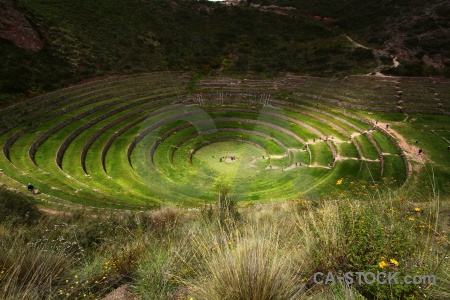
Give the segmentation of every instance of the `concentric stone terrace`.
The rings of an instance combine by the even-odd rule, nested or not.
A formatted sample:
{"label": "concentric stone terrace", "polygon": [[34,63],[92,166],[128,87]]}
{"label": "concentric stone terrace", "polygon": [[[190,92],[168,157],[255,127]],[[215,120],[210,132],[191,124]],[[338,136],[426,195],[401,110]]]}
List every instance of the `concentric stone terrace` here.
{"label": "concentric stone terrace", "polygon": [[164,72],[130,76],[121,76],[85,83],[43,95],[3,110],[1,116],[0,141],[3,151],[0,161],[2,182],[12,188],[24,190],[27,183],[31,183],[40,191],[36,196],[39,200],[63,205],[77,203],[99,207],[140,208],[169,202],[190,205],[203,201],[212,201],[219,190],[226,189],[238,194],[243,201],[288,199],[303,194],[321,197],[333,191],[340,178],[362,185],[392,180],[392,186],[399,186],[405,182],[409,174],[409,164],[395,140],[384,128],[380,128],[370,120],[349,112],[347,108],[392,111],[406,110],[440,113],[450,106],[444,83],[428,80],[422,85],[421,92],[427,92],[429,105],[422,105],[406,92],[416,85],[410,81],[361,77],[350,77],[343,80],[334,80],[306,77],[288,76],[272,80],[242,80],[227,78],[208,78],[195,81],[190,74]]}

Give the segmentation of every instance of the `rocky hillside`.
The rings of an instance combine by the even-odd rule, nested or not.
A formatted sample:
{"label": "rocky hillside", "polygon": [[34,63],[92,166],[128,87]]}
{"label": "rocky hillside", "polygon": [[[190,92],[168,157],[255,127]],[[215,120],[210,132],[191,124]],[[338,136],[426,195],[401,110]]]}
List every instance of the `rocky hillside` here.
{"label": "rocky hillside", "polygon": [[0,0],[0,14],[2,17],[0,20],[0,38],[10,41],[17,47],[34,51],[38,51],[42,50],[44,44],[38,34],[26,19],[22,13],[13,7],[13,1],[9,0]]}
{"label": "rocky hillside", "polygon": [[385,28],[386,39],[382,45],[382,49],[397,56],[401,60],[411,63],[422,63],[429,68],[433,68],[442,69],[449,66],[450,62],[450,1],[440,1],[442,2],[433,3],[423,9],[422,13],[412,12],[407,13],[396,18],[392,17],[389,20],[389,26]]}
{"label": "rocky hillside", "polygon": [[318,76],[337,76],[377,73],[417,76],[450,76],[449,28],[450,6],[448,1],[388,0],[379,1],[333,0],[301,0],[243,1],[226,3],[186,0],[156,0],[152,1],[132,0],[88,1],[0,0],[0,106],[88,78],[105,75],[167,70],[182,70],[203,74],[222,73],[237,73],[255,76],[271,76],[278,73],[289,72]]}
{"label": "rocky hillside", "polygon": [[[273,5],[282,5],[296,8],[290,13],[305,14],[311,16],[316,20],[323,22],[331,30],[336,30],[348,34],[360,43],[368,47],[375,49],[382,59],[383,70],[387,73],[402,75],[423,76],[437,73],[449,76],[450,56],[450,2],[445,0],[420,1],[416,0],[396,0],[366,1],[346,0],[340,1],[330,0],[306,1],[275,0],[259,2],[251,1],[251,6],[259,5],[264,6],[269,2]],[[399,68],[389,69],[390,61],[395,56],[400,62]]]}

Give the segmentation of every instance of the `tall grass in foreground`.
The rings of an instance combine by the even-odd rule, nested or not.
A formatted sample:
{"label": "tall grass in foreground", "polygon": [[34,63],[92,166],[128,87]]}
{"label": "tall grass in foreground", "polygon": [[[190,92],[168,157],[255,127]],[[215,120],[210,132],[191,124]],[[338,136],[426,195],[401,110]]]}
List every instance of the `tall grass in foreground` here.
{"label": "tall grass in foreground", "polygon": [[[445,274],[449,266],[447,258],[449,243],[444,231],[448,229],[445,224],[438,222],[440,202],[438,195],[431,196],[429,202],[416,203],[389,191],[359,200],[345,199],[316,203],[299,199],[281,204],[262,205],[242,210],[240,221],[228,220],[230,226],[222,225],[221,230],[215,232],[203,227],[202,234],[194,240],[201,267],[195,271],[194,279],[189,282],[191,291],[198,299],[290,299],[290,294],[295,299],[309,298],[338,299],[342,297],[376,299],[438,299],[450,286]],[[357,282],[342,284],[336,279],[336,284],[322,285],[313,280],[316,272],[327,274],[341,275],[346,272],[371,272],[375,274],[382,272],[398,272],[399,284],[394,282],[385,284]],[[412,285],[400,284],[405,275],[414,276],[437,275],[439,288],[429,282]],[[269,292],[273,289],[281,292],[275,296]],[[281,278],[284,285],[280,284],[275,278]],[[266,285],[259,286],[262,277]]]}
{"label": "tall grass in foreground", "polygon": [[189,284],[195,299],[255,299],[300,299],[304,289],[297,272],[301,267],[292,262],[291,251],[286,249],[286,246],[279,236],[279,231],[270,226],[249,227],[242,230],[236,229],[229,231],[222,230],[217,234],[205,233],[195,239],[194,244],[197,249],[196,255],[198,256],[200,268],[195,273],[195,280]]}
{"label": "tall grass in foreground", "polygon": [[68,254],[61,251],[49,249],[41,246],[35,247],[28,245],[18,238],[12,244],[7,246],[2,243],[2,248],[6,249],[10,248],[8,252],[2,254],[0,260],[0,267],[1,271],[0,278],[0,299],[43,299],[50,298],[54,290],[59,277],[67,269],[72,267],[71,263],[71,259]]}
{"label": "tall grass in foreground", "polygon": [[[296,199],[280,203],[241,206],[225,201],[198,211],[168,208],[146,212],[122,212],[109,215],[82,211],[71,215],[45,215],[31,221],[25,210],[20,210],[12,216],[0,219],[0,299],[100,299],[110,291],[124,284],[140,299],[208,300],[221,299],[237,300],[246,299],[318,299],[322,300],[353,299],[447,299],[450,294],[449,252],[450,246],[448,237],[450,202],[441,200],[437,193],[429,195],[428,201],[417,201],[412,193],[381,192],[361,199],[338,199],[333,201],[315,202],[304,199]],[[339,274],[346,272],[399,272],[399,278],[405,275],[437,275],[437,284],[422,283],[416,285],[352,283],[319,284],[313,280],[316,272]]]}

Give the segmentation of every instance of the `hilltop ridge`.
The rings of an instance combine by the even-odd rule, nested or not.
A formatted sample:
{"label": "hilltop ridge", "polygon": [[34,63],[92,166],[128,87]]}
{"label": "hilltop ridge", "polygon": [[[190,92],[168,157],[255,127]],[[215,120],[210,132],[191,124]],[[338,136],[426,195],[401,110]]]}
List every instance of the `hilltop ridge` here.
{"label": "hilltop ridge", "polygon": [[1,0],[0,11],[8,17],[0,22],[0,52],[3,58],[0,64],[0,105],[4,105],[89,78],[111,74],[126,74],[170,70],[191,71],[202,74],[252,74],[256,76],[268,77],[285,72],[314,76],[337,77],[355,74],[374,74],[379,71],[386,75],[407,76],[449,76],[449,21],[450,8],[448,2],[435,0],[427,3],[414,0],[390,1],[366,1],[363,5],[355,1],[277,1],[243,1],[229,5],[207,1],[160,0],[150,2],[136,1],[113,1],[92,3],[80,0],[64,3],[23,0],[13,2]]}

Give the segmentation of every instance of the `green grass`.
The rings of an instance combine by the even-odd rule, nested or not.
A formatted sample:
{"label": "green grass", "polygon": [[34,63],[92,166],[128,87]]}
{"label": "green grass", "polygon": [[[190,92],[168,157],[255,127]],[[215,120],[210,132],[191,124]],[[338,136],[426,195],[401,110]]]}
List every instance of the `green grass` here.
{"label": "green grass", "polygon": [[[447,118],[446,116],[419,114],[415,115],[409,115],[407,122],[392,122],[393,129],[397,130],[401,134],[405,137],[407,141],[413,145],[417,149],[422,148],[427,159],[431,164],[435,172],[440,174],[435,177],[437,187],[443,191],[448,191],[448,174],[450,174],[450,168],[447,162],[449,154],[446,149],[449,145],[444,141],[432,133],[431,130],[440,130],[441,126],[445,127]],[[419,140],[419,144],[415,144],[415,139]],[[418,175],[422,178],[422,170]]]}
{"label": "green grass", "polygon": [[[0,154],[0,299],[102,299],[111,291],[123,285],[138,299],[253,299],[449,299],[450,281],[448,249],[450,177],[449,116],[429,114],[437,108],[434,91],[446,105],[439,111],[448,113],[449,81],[433,75],[449,75],[448,63],[438,69],[421,62],[421,57],[448,59],[448,40],[444,35],[448,26],[449,11],[442,3],[413,0],[387,3],[346,1],[246,1],[255,4],[287,6],[295,9],[268,12],[246,5],[228,7],[208,1],[71,1],[19,0],[13,3],[45,42],[45,48],[37,52],[21,49],[5,39],[0,39],[0,106],[17,105],[0,112],[0,130],[13,126],[0,134],[1,148],[16,133],[23,133],[10,148],[10,161]],[[315,273],[332,271],[397,272],[401,275],[434,274],[439,280],[434,285],[318,285],[311,280]],[[350,74],[368,74],[378,66],[372,50],[389,44],[393,27],[406,38],[404,46],[419,62],[402,61],[387,73],[428,76],[423,78],[363,76],[340,77]],[[407,157],[414,168],[408,182],[402,153],[381,130],[370,133],[384,156],[382,166],[373,143],[364,135],[355,137],[366,160],[360,160],[355,146],[348,142],[350,135],[366,130],[375,121],[387,123],[413,147]],[[195,94],[215,91],[266,94],[283,102],[260,107],[242,101],[231,106],[195,106]],[[149,102],[120,112],[84,131],[68,146],[60,171],[54,159],[59,147],[72,132],[97,117],[142,98]],[[59,129],[38,146],[35,166],[27,153],[37,138],[60,123],[106,103],[105,107]],[[136,110],[135,114],[101,134],[89,150],[86,162],[89,177],[81,169],[80,154],[85,144],[99,129]],[[106,156],[106,172],[102,169],[101,154],[106,142],[128,124],[163,107],[171,110],[152,115],[122,133],[113,143]],[[241,81],[238,85],[202,86],[202,80],[230,75]],[[127,151],[140,132],[164,120],[137,143],[128,162]],[[404,113],[376,112],[395,110],[397,89],[404,90]],[[164,134],[187,123],[192,125],[171,134],[159,145],[152,160],[150,149]],[[318,139],[322,135],[330,137],[339,159],[330,167],[333,157],[329,146]],[[110,75],[117,76],[58,91],[62,87]],[[345,34],[372,49],[354,48]],[[40,193],[25,195],[28,181],[34,184]],[[237,162],[219,162],[220,155],[236,155]],[[331,23],[314,20],[311,15],[336,19]],[[365,107],[365,111],[345,108],[352,103]],[[172,160],[170,156],[175,145],[180,145]],[[234,141],[239,138],[262,147]],[[190,161],[190,150],[200,148]],[[419,148],[425,151],[419,159],[415,155]],[[185,101],[183,109],[171,103]],[[148,104],[160,105],[137,112]],[[308,74],[321,77],[301,77],[294,74]],[[115,74],[140,74],[124,78]],[[390,57],[381,58],[384,63],[391,63]],[[199,112],[188,117],[182,112]],[[0,4],[1,16],[6,4]],[[308,151],[301,149],[308,142]]]}
{"label": "green grass", "polygon": [[403,160],[403,158],[399,156],[389,155],[391,156],[384,156],[384,158],[385,168],[383,176],[387,180],[391,182],[394,187],[401,185],[403,181],[404,183],[405,177],[405,168]]}
{"label": "green grass", "polygon": [[[399,189],[404,183],[406,169],[397,149],[392,141],[380,131],[369,133],[386,157],[383,174],[376,149],[364,134],[355,137],[367,162],[356,160],[360,157],[354,145],[348,142],[349,136],[365,129],[366,121],[358,120],[354,111],[340,109],[325,102],[316,105],[305,98],[290,97],[290,92],[273,97],[282,102],[281,106],[250,106],[238,101],[233,105],[221,106],[211,105],[205,95],[207,106],[191,105],[196,96],[188,96],[187,105],[168,105],[179,98],[184,82],[176,81],[175,87],[160,87],[175,80],[165,72],[89,83],[89,90],[98,96],[111,97],[83,106],[85,90],[81,88],[66,93],[65,108],[73,96],[72,104],[81,106],[53,119],[50,111],[38,110],[31,119],[37,122],[35,127],[16,127],[0,138],[4,144],[13,133],[26,129],[9,150],[12,164],[1,157],[4,182],[21,190],[26,182],[33,182],[42,193],[34,197],[51,207],[52,202],[77,203],[91,206],[140,209],[151,206],[173,203],[194,207],[201,201],[212,201],[221,181],[234,186],[233,191],[241,196],[243,201],[255,202],[287,199],[303,194],[319,199],[339,190],[335,183],[341,178],[366,185],[392,176],[398,183],[392,186]],[[445,149],[446,130],[438,131],[448,117],[420,115],[403,116],[398,114],[366,114],[359,112],[366,119],[374,120],[380,117],[380,122],[388,122],[393,130],[397,130],[413,145],[423,147],[425,156],[429,157],[440,176],[435,182],[445,191],[447,170],[446,151],[439,151],[426,145],[440,145]],[[272,155],[271,159],[256,161],[253,176],[244,170],[219,172],[205,163],[199,163],[197,156],[204,152],[203,148],[193,158],[194,163],[190,164],[190,151],[208,141],[213,142],[209,147],[219,147],[222,143],[214,143],[219,139],[235,140],[240,139],[258,144],[262,153],[253,156]],[[116,108],[125,107],[142,100],[147,102],[125,109],[119,109],[117,113],[95,124],[78,135],[68,147],[63,158],[61,171],[55,163],[55,155],[62,142],[76,129]],[[36,138],[63,121],[104,104],[111,104],[65,126],[53,134],[40,145],[36,153],[37,167],[32,165],[27,152]],[[111,101],[125,99],[114,94],[115,81],[119,90],[134,93],[133,86],[137,83],[149,97],[139,98],[131,93],[125,102],[112,105]],[[95,140],[87,153],[86,168],[89,175],[84,174],[80,162],[81,151],[88,140],[105,126],[109,126]],[[116,132],[121,133],[114,141],[106,154],[106,173],[102,168],[101,155],[107,141],[113,138]],[[318,138],[323,135],[329,137],[339,159],[333,167],[328,168],[333,159],[332,152],[328,145]],[[298,82],[311,84],[311,94],[315,85],[321,84],[319,79],[309,78]],[[113,123],[118,117],[130,116],[118,124]],[[245,84],[266,82],[248,79]],[[138,143],[130,148],[130,144],[137,138]],[[131,152],[131,166],[126,157]],[[151,148],[156,149],[152,161]],[[242,147],[252,147],[243,142]],[[421,176],[415,171],[413,177]],[[308,142],[308,150],[303,148]],[[201,85],[202,79],[195,82]]]}
{"label": "green grass", "polygon": [[[350,197],[348,198],[367,193],[366,188],[357,190],[354,188],[357,187],[366,186],[368,190],[373,183],[380,178],[381,167],[379,163],[351,160],[345,160],[343,161],[337,161],[333,167],[334,172],[330,173],[320,181],[317,184],[312,191],[308,191],[308,194],[312,194],[316,193],[320,198],[332,199],[337,196],[342,197]],[[344,180],[342,184],[338,184],[340,179]]]}
{"label": "green grass", "polygon": [[[193,210],[173,206],[143,211],[80,209],[71,208],[68,214],[39,212],[33,203],[35,198],[0,188],[0,247],[8,251],[0,251],[0,297],[5,299],[80,298],[101,298],[123,284],[135,297],[147,299],[242,299],[240,295],[258,295],[258,299],[335,299],[341,297],[392,299],[393,294],[398,298],[439,299],[447,299],[450,281],[446,257],[448,242],[448,196],[442,198],[433,187],[434,182],[423,179],[424,184],[405,190],[395,189],[400,183],[390,177],[374,182],[374,175],[381,170],[378,163],[353,160],[336,161],[334,173],[322,168],[303,168],[291,173],[272,169],[265,173],[258,168],[267,166],[268,160],[255,161],[256,168],[247,166],[261,153],[259,149],[243,143],[227,142],[212,144],[203,148],[194,155],[194,165],[219,174],[212,184],[215,201]],[[432,285],[354,285],[351,290],[339,285],[319,285],[311,279],[316,272],[328,273],[355,269],[365,272],[399,272],[399,276],[421,274],[437,275],[438,281]],[[307,191],[287,201],[259,204],[260,199],[292,192],[293,187]],[[238,159],[235,163],[220,162],[210,154],[217,151],[234,152]],[[401,174],[401,156],[387,155],[384,159]],[[256,177],[246,188],[247,194],[238,186],[246,176]],[[234,172],[239,180],[228,180],[227,175]],[[282,177],[269,180],[272,173]]]}
{"label": "green grass", "polygon": [[314,165],[316,164],[322,166],[326,166],[331,163],[333,158],[332,153],[329,147],[326,142],[316,142],[318,143],[310,144],[309,147],[313,158],[312,163]]}
{"label": "green grass", "polygon": [[436,135],[444,139],[445,140],[450,141],[450,132],[448,131],[436,131]]}
{"label": "green grass", "polygon": [[374,131],[371,133],[373,138],[379,146],[382,153],[399,154],[400,154],[400,151],[395,145],[387,136],[383,134],[378,131]]}
{"label": "green grass", "polygon": [[[233,177],[239,180],[246,180],[246,178],[251,178],[257,175],[259,168],[256,166],[263,163],[263,167],[267,167],[269,160],[262,160],[262,156],[266,154],[261,150],[251,145],[234,142],[222,142],[218,143],[212,144],[200,149],[194,156],[193,164],[207,169],[211,169],[217,172],[217,177],[223,175]],[[237,160],[233,161],[229,160],[231,156],[235,156]],[[223,159],[221,164],[220,158],[226,156],[228,157]]]}
{"label": "green grass", "polygon": [[375,147],[374,146],[370,141],[366,135],[362,134],[363,135],[356,136],[355,139],[356,141],[359,145],[361,149],[362,154],[364,158],[374,160],[379,158],[378,152],[377,152]]}
{"label": "green grass", "polygon": [[337,144],[339,155],[350,158],[352,157],[359,158],[359,155],[357,150],[354,144],[350,142],[343,142]]}

